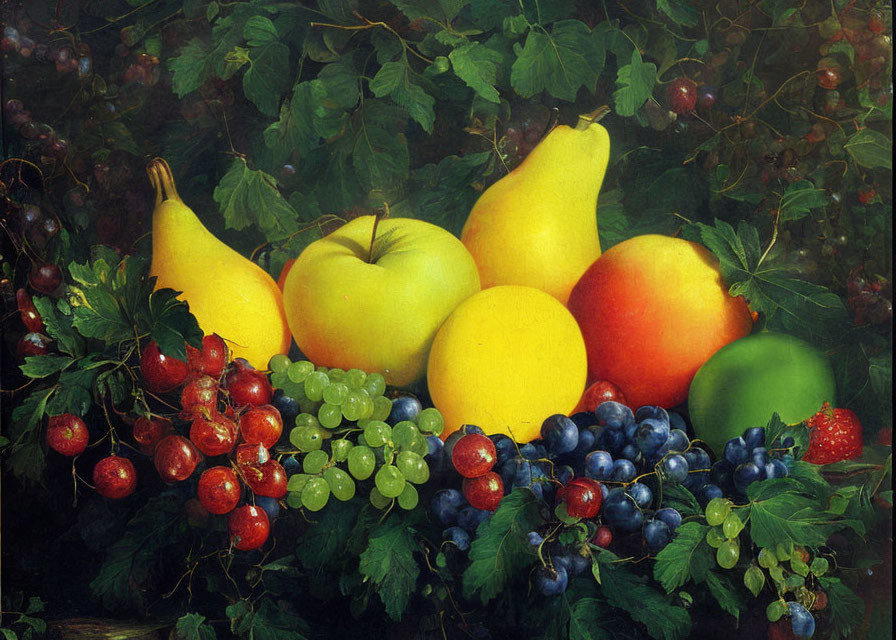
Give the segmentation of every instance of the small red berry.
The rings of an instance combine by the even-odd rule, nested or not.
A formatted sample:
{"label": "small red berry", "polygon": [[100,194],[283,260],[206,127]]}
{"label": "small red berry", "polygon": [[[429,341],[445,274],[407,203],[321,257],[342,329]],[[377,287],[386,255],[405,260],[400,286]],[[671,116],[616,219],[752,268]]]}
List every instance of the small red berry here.
{"label": "small red berry", "polygon": [[588,477],[577,477],[570,480],[558,493],[557,498],[565,502],[568,515],[575,518],[593,518],[599,513],[602,502],[602,492],[600,483]]}
{"label": "small red berry", "polygon": [[112,455],[98,461],[93,470],[93,484],[99,494],[111,499],[121,499],[133,493],[137,483],[137,475],[133,464],[129,459],[118,456]]}
{"label": "small red berry", "polygon": [[815,610],[822,610],[827,607],[828,602],[828,598],[826,594],[823,590],[819,589],[814,592],[815,594],[815,598],[810,609]]}
{"label": "small red berry", "polygon": [[184,386],[181,392],[181,410],[180,417],[187,420],[197,416],[207,415],[216,411],[218,398],[218,383],[216,379],[210,376],[203,375],[192,379]]}
{"label": "small red berry", "polygon": [[458,473],[466,478],[474,478],[487,474],[494,466],[497,459],[496,449],[493,441],[483,434],[469,433],[460,438],[456,443],[452,451],[452,463]]}
{"label": "small red berry", "polygon": [[604,548],[608,548],[611,543],[612,543],[613,537],[612,529],[605,525],[598,526],[592,539],[592,542],[598,546]]}
{"label": "small red berry", "polygon": [[228,522],[230,537],[234,548],[241,550],[251,550],[261,547],[268,538],[270,531],[270,523],[266,512],[262,508],[252,505],[244,505],[231,512]]}
{"label": "small red berry", "polygon": [[189,435],[190,439],[203,454],[210,456],[225,455],[231,451],[236,443],[238,428],[236,422],[218,411],[207,416],[197,415],[192,422]]}
{"label": "small red berry", "polygon": [[802,460],[815,464],[826,464],[856,458],[862,454],[862,427],[856,415],[848,409],[834,409],[826,402],[818,413],[808,419],[806,423],[809,428],[809,444]]}
{"label": "small red berry", "polygon": [[83,420],[78,416],[66,413],[50,417],[46,437],[48,446],[63,455],[70,456],[77,456],[85,450],[89,441],[89,432]]}
{"label": "small red berry", "polygon": [[188,365],[193,375],[206,375],[216,379],[220,377],[229,359],[229,349],[223,339],[217,334],[204,335],[201,351],[187,344]]}
{"label": "small red berry", "polygon": [[152,454],[158,442],[165,436],[174,432],[173,426],[170,420],[158,417],[152,419],[142,416],[136,419],[133,426],[133,435],[134,439],[140,446],[142,452],[148,455]]}
{"label": "small red berry", "polygon": [[266,404],[250,409],[240,416],[239,423],[240,432],[244,441],[249,444],[260,444],[267,448],[273,447],[280,438],[283,430],[283,421],[279,410],[272,405]]}
{"label": "small red berry", "polygon": [[877,434],[875,440],[876,444],[887,446],[892,446],[892,427],[885,427],[880,430]]}
{"label": "small red berry", "polygon": [[230,467],[219,466],[206,469],[200,477],[197,487],[197,495],[201,504],[210,514],[223,514],[231,512],[238,505],[241,495],[241,487],[236,473]]}
{"label": "small red berry", "polygon": [[237,445],[236,452],[236,461],[238,465],[261,465],[268,461],[270,457],[269,452],[262,444],[244,444]]}
{"label": "small red berry", "polygon": [[605,380],[598,380],[588,387],[583,394],[578,404],[572,413],[585,412],[594,412],[600,404],[606,401],[615,401],[626,405],[626,400],[623,393],[617,386],[610,382]]}
{"label": "small red berry", "polygon": [[20,314],[21,319],[28,332],[43,333],[45,329],[44,323],[33,302],[32,298],[24,288],[19,288],[16,293],[17,304]]}
{"label": "small red berry", "polygon": [[698,94],[696,83],[689,79],[684,77],[680,77],[667,84],[667,96],[670,107],[673,112],[677,114],[682,114],[692,112],[696,106]]}
{"label": "small red berry", "polygon": [[476,509],[492,511],[496,510],[504,494],[504,489],[502,477],[493,471],[474,478],[464,478],[462,485],[462,493],[469,503]]}
{"label": "small red berry", "polygon": [[258,406],[271,403],[273,395],[273,387],[265,374],[252,368],[247,364],[241,363],[238,358],[232,365],[225,379],[225,386],[230,394],[231,403],[236,407],[251,406]]}
{"label": "small red berry", "polygon": [[270,459],[259,465],[245,465],[242,470],[247,483],[256,495],[279,499],[287,493],[287,475],[281,464],[277,460]]}
{"label": "small red berry", "polygon": [[775,622],[769,622],[767,629],[767,636],[768,640],[796,640],[796,637],[792,630],[792,626],[789,618],[783,618]]}
{"label": "small red berry", "polygon": [[140,367],[144,380],[149,391],[156,393],[165,393],[172,390],[183,383],[189,373],[189,368],[186,362],[163,354],[155,341],[150,341],[142,351]]}
{"label": "small red berry", "polygon": [[153,461],[156,469],[163,481],[170,483],[177,482],[187,479],[193,472],[201,459],[202,455],[193,443],[188,439],[179,435],[173,434],[165,437],[157,443],[153,456]]}
{"label": "small red berry", "polygon": [[876,190],[872,187],[868,187],[859,190],[858,194],[858,198],[860,202],[864,205],[868,205],[875,197],[877,195]]}

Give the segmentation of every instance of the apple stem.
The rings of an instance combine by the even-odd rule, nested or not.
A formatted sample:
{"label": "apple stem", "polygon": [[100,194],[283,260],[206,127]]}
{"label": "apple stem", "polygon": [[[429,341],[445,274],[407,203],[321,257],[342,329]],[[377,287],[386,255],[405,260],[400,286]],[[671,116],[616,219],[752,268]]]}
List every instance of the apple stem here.
{"label": "apple stem", "polygon": [[374,249],[378,224],[381,219],[389,216],[389,208],[388,203],[384,201],[383,205],[383,209],[379,210],[375,213],[367,261],[369,263],[373,263]]}

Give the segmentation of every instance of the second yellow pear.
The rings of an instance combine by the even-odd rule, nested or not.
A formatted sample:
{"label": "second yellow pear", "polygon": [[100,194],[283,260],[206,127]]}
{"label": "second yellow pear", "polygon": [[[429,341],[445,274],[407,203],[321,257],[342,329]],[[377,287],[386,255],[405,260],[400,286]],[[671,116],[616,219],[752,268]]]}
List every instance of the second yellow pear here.
{"label": "second yellow pear", "polygon": [[583,117],[575,128],[564,125],[555,126],[515,169],[492,185],[477,200],[462,230],[461,239],[476,261],[483,289],[498,285],[523,285],[541,289],[566,304],[573,287],[584,272],[600,255],[596,209],[598,195],[608,163],[610,145],[608,133],[602,125]]}

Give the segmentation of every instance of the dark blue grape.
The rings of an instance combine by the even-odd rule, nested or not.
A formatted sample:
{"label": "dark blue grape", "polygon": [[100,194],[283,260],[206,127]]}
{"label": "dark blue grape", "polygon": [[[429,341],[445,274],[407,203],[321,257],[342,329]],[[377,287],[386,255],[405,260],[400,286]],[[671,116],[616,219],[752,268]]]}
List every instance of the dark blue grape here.
{"label": "dark blue grape", "polygon": [[637,505],[642,509],[646,509],[651,506],[653,499],[653,494],[647,485],[639,482],[634,482],[626,488],[626,492],[632,497]]}
{"label": "dark blue grape", "polygon": [[666,425],[668,431],[670,427],[670,420],[669,413],[663,408],[659,406],[646,405],[637,409],[634,414],[636,422],[640,423],[647,419],[656,420]]}
{"label": "dark blue grape", "polygon": [[725,496],[724,492],[717,484],[707,483],[699,487],[694,494],[701,506],[704,507],[714,498],[720,498]]}
{"label": "dark blue grape", "polygon": [[294,456],[288,456],[280,460],[282,467],[283,465],[284,470],[288,476],[298,473],[302,472],[302,463],[297,460]]}
{"label": "dark blue grape", "polygon": [[665,522],[654,518],[655,519],[648,519],[644,524],[642,534],[649,553],[654,555],[663,549],[671,540],[671,529]]}
{"label": "dark blue grape", "polygon": [[793,632],[798,638],[811,638],[815,631],[815,620],[811,613],[802,605],[794,601],[787,602],[787,604],[791,619],[791,624]]}
{"label": "dark blue grape", "polygon": [[520,457],[514,457],[503,462],[498,468],[498,472],[501,477],[505,485],[528,486],[518,484],[520,480],[531,478],[531,467],[529,462]]}
{"label": "dark blue grape", "polygon": [[629,407],[618,402],[614,401],[605,401],[598,406],[594,413],[597,420],[597,424],[601,426],[606,426],[612,429],[622,429],[627,425],[632,424],[636,421],[634,415]]}
{"label": "dark blue grape", "polygon": [[261,507],[266,513],[270,521],[273,522],[279,516],[280,510],[280,504],[275,498],[263,496],[255,496],[255,502],[256,506]]}
{"label": "dark blue grape", "polygon": [[521,456],[525,459],[530,460],[536,460],[542,457],[538,455],[538,450],[535,444],[530,442],[525,444],[521,447],[519,452]]}
{"label": "dark blue grape", "polygon": [[445,529],[442,533],[443,540],[452,541],[460,551],[465,551],[469,549],[470,545],[470,534],[463,528],[459,526],[453,526]]}
{"label": "dark blue grape", "polygon": [[579,429],[575,423],[568,417],[562,414],[554,414],[545,419],[541,427],[540,434],[543,441],[548,452],[555,455],[559,455],[573,451],[578,444],[579,433]]}
{"label": "dark blue grape", "polygon": [[729,489],[733,488],[733,475],[735,466],[727,460],[721,459],[712,464],[710,472],[711,482],[724,489]]}
{"label": "dark blue grape", "polygon": [[536,570],[535,582],[536,586],[543,595],[548,596],[555,596],[564,592],[568,585],[568,574],[565,568],[561,567],[551,567],[541,566]]}
{"label": "dark blue grape", "polygon": [[686,422],[682,416],[678,412],[669,411],[667,413],[669,420],[671,430],[681,430],[687,437],[687,426]]}
{"label": "dark blue grape", "polygon": [[630,461],[626,459],[615,459],[613,465],[613,472],[611,478],[612,481],[621,482],[629,482],[637,476],[637,470],[634,464]]}
{"label": "dark blue grape", "polygon": [[765,447],[757,447],[752,450],[751,457],[752,462],[760,466],[764,467],[769,461],[769,457],[767,451]]}
{"label": "dark blue grape", "polygon": [[534,531],[527,532],[527,540],[530,546],[537,547],[543,543],[544,539],[538,532]]}
{"label": "dark blue grape", "polygon": [[795,441],[793,437],[789,436],[783,439],[781,444],[783,448],[789,448],[794,446],[795,445]]}
{"label": "dark blue grape", "polygon": [[439,436],[432,435],[427,437],[427,448],[428,450],[426,455],[432,457],[433,459],[437,459],[443,456],[444,452],[444,442]]}
{"label": "dark blue grape", "polygon": [[625,434],[620,430],[611,428],[607,426],[603,426],[598,428],[595,441],[595,445],[599,448],[608,452],[615,456],[618,455],[625,443]]}
{"label": "dark blue grape", "polygon": [[517,456],[517,450],[515,442],[511,438],[504,434],[495,434],[488,436],[494,444],[496,450],[497,464],[499,464],[503,461]]}
{"label": "dark blue grape", "polygon": [[680,513],[677,509],[670,507],[664,507],[655,511],[654,518],[657,520],[664,521],[672,532],[682,523],[682,517]]}
{"label": "dark blue grape", "polygon": [[668,448],[669,451],[676,452],[683,452],[687,450],[690,445],[690,441],[685,431],[678,429],[671,429],[667,440],[665,444]]}
{"label": "dark blue grape", "polygon": [[782,461],[775,459],[765,464],[765,472],[767,478],[780,478],[788,476],[788,470],[786,466]]}
{"label": "dark blue grape", "polygon": [[690,470],[682,484],[684,487],[693,492],[698,487],[711,481],[710,473],[707,471],[692,472]]}
{"label": "dark blue grape", "polygon": [[704,449],[694,446],[683,454],[688,463],[690,470],[704,470],[709,471],[712,465],[710,456]]}
{"label": "dark blue grape", "polygon": [[617,457],[629,460],[637,465],[642,461],[643,457],[641,450],[634,444],[630,443],[623,446]]}
{"label": "dark blue grape", "polygon": [[673,454],[668,456],[659,464],[664,478],[668,482],[676,484],[684,482],[688,477],[689,466],[684,456],[680,454]]}
{"label": "dark blue grape", "polygon": [[[602,507],[602,511],[604,519],[608,524],[625,532],[633,532],[639,529],[643,521],[643,514],[633,499],[619,489],[613,489],[608,495],[607,500]],[[622,495],[622,499],[615,499],[613,493],[618,490]]]}
{"label": "dark blue grape", "polygon": [[787,453],[781,455],[781,460],[789,471],[791,471],[795,460],[794,455]]}
{"label": "dark blue grape", "polygon": [[575,458],[583,458],[586,454],[594,449],[596,436],[594,430],[587,428],[585,428],[580,430],[578,437],[578,443],[575,449],[570,454]]}
{"label": "dark blue grape", "polygon": [[744,441],[749,449],[752,450],[758,447],[765,447],[766,437],[766,433],[764,427],[752,427],[745,430],[743,434]]}
{"label": "dark blue grape", "polygon": [[575,475],[574,471],[572,467],[568,465],[561,465],[555,467],[554,472],[554,478],[564,485],[570,481]]}
{"label": "dark blue grape", "polygon": [[491,511],[477,509],[469,505],[460,509],[457,516],[457,525],[467,531],[474,532],[480,523],[487,519],[491,515]]}
{"label": "dark blue grape", "polygon": [[301,411],[297,400],[289,396],[285,395],[283,389],[277,388],[274,392],[271,403],[279,412],[281,416],[282,422],[287,431],[290,428],[295,425],[295,420]]}
{"label": "dark blue grape", "polygon": [[590,555],[584,555],[573,550],[569,554],[569,565],[567,571],[570,576],[574,577],[582,574],[591,567],[591,562]]}
{"label": "dark blue grape", "polygon": [[669,435],[669,430],[668,423],[654,418],[646,418],[639,422],[635,435],[635,442],[644,455],[650,455],[656,452],[667,439]]}
{"label": "dark blue grape", "polygon": [[613,459],[609,452],[602,450],[598,450],[588,453],[585,457],[585,475],[596,480],[603,481],[610,479],[613,472]]}
{"label": "dark blue grape", "polygon": [[629,423],[631,424],[626,424],[622,430],[624,437],[623,444],[635,442],[635,435],[640,424],[636,422]]}
{"label": "dark blue grape", "polygon": [[746,489],[752,482],[764,479],[765,475],[765,471],[764,466],[760,467],[752,462],[745,462],[735,468],[733,479],[735,488],[742,493],[746,493]]}
{"label": "dark blue grape", "polygon": [[386,420],[390,425],[394,425],[402,421],[414,421],[422,410],[422,404],[417,398],[411,395],[400,395],[392,400],[392,407],[389,415]]}
{"label": "dark blue grape", "polygon": [[750,450],[747,446],[743,437],[738,436],[727,441],[724,447],[724,458],[735,467],[748,461],[750,457]]}
{"label": "dark blue grape", "polygon": [[455,525],[457,522],[459,512],[462,507],[467,504],[466,500],[460,490],[452,488],[438,490],[433,496],[430,507],[432,513],[441,524],[447,527]]}
{"label": "dark blue grape", "polygon": [[586,430],[588,427],[597,425],[597,421],[596,418],[592,412],[584,411],[573,414],[570,418],[580,429],[582,431]]}

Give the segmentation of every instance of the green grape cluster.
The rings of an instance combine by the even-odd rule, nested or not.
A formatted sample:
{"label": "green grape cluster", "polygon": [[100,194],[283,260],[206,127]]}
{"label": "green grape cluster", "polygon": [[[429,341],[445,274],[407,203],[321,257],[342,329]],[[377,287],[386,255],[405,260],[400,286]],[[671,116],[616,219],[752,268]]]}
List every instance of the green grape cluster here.
{"label": "green grape cluster", "polygon": [[368,498],[375,507],[385,509],[395,501],[401,508],[409,510],[417,506],[419,498],[416,486],[429,481],[430,470],[425,458],[428,452],[427,436],[441,434],[445,424],[441,414],[435,408],[425,408],[413,421],[407,420],[391,425],[386,422],[392,410],[392,400],[385,395],[386,381],[381,374],[352,369],[317,367],[307,361],[291,362],[287,356],[277,355],[269,361],[272,385],[297,401],[301,410],[289,435],[290,441],[297,451],[302,464],[302,472],[289,477],[287,503],[290,507],[318,511],[326,505],[331,495],[338,500],[351,500],[356,494],[358,484],[372,479],[363,486],[369,489]]}
{"label": "green grape cluster", "polygon": [[736,566],[740,556],[740,533],[744,527],[744,523],[738,511],[733,509],[733,504],[728,498],[713,498],[706,506],[704,514],[707,522],[711,527],[706,534],[706,540],[709,545],[716,549],[716,560],[719,566],[725,569],[731,569]]}

